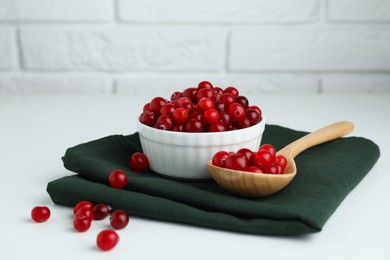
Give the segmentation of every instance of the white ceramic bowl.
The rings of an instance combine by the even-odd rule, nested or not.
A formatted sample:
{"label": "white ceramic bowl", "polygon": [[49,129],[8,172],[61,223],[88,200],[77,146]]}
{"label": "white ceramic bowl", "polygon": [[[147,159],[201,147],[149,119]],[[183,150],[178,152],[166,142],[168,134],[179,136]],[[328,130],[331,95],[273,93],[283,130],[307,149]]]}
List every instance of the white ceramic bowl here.
{"label": "white ceramic bowl", "polygon": [[198,180],[201,179],[210,179],[211,177],[207,167],[207,161],[211,160],[215,153],[222,150],[235,152],[241,148],[247,148],[253,150],[258,150],[265,127],[264,117],[261,122],[248,128],[238,130],[221,132],[192,133],[168,131],[156,129],[143,124],[138,121],[138,130],[143,151],[147,156],[152,170],[158,173],[169,177]]}

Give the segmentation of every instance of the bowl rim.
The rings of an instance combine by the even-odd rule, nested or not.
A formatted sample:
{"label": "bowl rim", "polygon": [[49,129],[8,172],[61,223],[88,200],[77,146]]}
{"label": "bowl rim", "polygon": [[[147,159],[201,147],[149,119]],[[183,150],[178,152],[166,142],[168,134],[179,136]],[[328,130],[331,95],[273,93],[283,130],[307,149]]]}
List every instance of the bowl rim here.
{"label": "bowl rim", "polygon": [[212,132],[180,132],[163,130],[157,129],[155,128],[144,124],[137,119],[138,132],[141,134],[141,128],[147,129],[147,131],[157,133],[161,135],[165,135],[169,136],[172,135],[186,137],[184,136],[189,136],[193,137],[194,135],[199,136],[207,136],[220,135],[220,136],[240,133],[244,134],[245,132],[249,132],[253,130],[253,129],[265,127],[265,117],[263,116],[261,121],[258,123],[249,127],[241,129],[231,130],[233,131]]}

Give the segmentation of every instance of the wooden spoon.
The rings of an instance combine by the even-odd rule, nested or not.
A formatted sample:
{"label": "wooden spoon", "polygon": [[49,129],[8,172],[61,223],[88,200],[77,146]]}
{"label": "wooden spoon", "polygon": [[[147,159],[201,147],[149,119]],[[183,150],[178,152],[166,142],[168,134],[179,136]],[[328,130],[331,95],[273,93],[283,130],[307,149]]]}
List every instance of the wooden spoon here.
{"label": "wooden spoon", "polygon": [[296,175],[297,171],[296,165],[294,159],[296,156],[305,150],[319,144],[339,138],[349,133],[354,129],[354,125],[350,122],[342,121],[330,125],[308,134],[284,147],[276,154],[285,156],[287,160],[287,164],[284,174],[257,173],[233,170],[219,167],[212,165],[211,161],[208,161],[208,168],[213,179],[223,188],[236,194],[248,197],[261,197],[270,195],[279,191],[288,185]]}

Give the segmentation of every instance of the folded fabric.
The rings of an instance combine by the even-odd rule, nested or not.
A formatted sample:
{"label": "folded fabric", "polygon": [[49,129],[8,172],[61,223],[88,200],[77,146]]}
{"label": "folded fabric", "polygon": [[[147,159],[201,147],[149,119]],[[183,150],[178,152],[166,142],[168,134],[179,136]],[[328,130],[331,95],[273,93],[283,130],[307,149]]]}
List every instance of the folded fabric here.
{"label": "folded fabric", "polygon": [[[311,233],[320,231],[326,222],[348,194],[363,178],[371,169],[379,157],[379,147],[371,141],[360,137],[351,137],[341,138],[309,149],[295,158],[298,171],[294,180],[283,190],[273,195],[262,198],[245,198],[236,196],[224,190],[213,181],[192,182],[170,179],[161,176],[149,170],[141,173],[132,171],[129,167],[128,159],[132,153],[142,151],[138,133],[130,135],[113,135],[69,148],[63,158],[65,168],[78,174],[67,176],[48,183],[47,190],[54,203],[71,206],[82,200],[89,200],[95,203],[107,203],[115,209],[122,209],[132,215],[161,220],[226,230],[256,234],[287,235]],[[261,142],[273,144],[277,150],[308,133],[290,129],[275,125],[267,125]],[[128,185],[122,190],[112,188],[108,186],[108,175],[115,169],[123,169],[129,177]]]}

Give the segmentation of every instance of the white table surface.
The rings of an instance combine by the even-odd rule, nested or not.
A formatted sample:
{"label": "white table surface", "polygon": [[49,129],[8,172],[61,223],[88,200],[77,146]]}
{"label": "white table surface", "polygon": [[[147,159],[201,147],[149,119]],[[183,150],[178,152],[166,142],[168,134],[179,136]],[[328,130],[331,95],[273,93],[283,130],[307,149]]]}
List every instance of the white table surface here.
{"label": "white table surface", "polygon": [[[252,104],[259,104],[267,117],[267,122],[310,132],[335,121],[346,120],[354,122],[356,127],[352,135],[370,138],[380,146],[381,158],[365,178],[347,197],[328,221],[321,232],[297,237],[283,237],[250,235],[132,217],[126,229],[118,231],[120,242],[114,250],[107,252],[98,251],[95,245],[97,232],[108,227],[108,221],[94,222],[90,230],[85,233],[76,233],[72,227],[72,209],[52,204],[46,190],[47,182],[72,173],[63,168],[61,157],[67,148],[77,144],[113,134],[129,134],[136,131],[135,121],[143,106],[152,96],[78,95],[32,95],[20,96],[2,94],[0,98],[0,156],[1,236],[1,259],[196,259],[314,259],[390,259],[390,133],[390,95],[291,95],[287,96],[267,95],[249,97]],[[46,223],[34,223],[30,217],[30,210],[37,205],[48,205],[53,213]]]}

